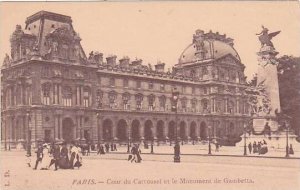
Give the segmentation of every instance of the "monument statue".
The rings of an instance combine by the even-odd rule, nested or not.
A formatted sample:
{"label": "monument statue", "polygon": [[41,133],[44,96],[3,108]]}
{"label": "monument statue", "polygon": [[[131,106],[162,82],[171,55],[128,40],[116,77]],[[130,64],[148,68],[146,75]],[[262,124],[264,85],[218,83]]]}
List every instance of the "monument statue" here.
{"label": "monument statue", "polygon": [[276,112],[280,112],[280,108],[279,89],[277,71],[277,60],[276,56],[278,53],[275,49],[271,39],[280,33],[280,31],[269,33],[269,30],[262,25],[263,31],[260,33],[258,38],[261,44],[261,48],[257,54],[258,56],[258,63],[257,82],[255,88],[256,93],[256,97],[253,102],[255,104],[253,108],[254,114],[253,126],[255,131],[259,132],[263,131],[267,121],[272,131],[278,131],[278,124],[276,118]]}
{"label": "monument statue", "polygon": [[259,35],[259,39],[261,43],[261,47],[265,46],[263,45],[269,46],[274,48],[273,43],[272,44],[271,39],[280,33],[282,31],[277,31],[272,33],[268,33],[269,30],[263,26],[262,27],[263,31],[262,29],[261,33],[255,35]]}

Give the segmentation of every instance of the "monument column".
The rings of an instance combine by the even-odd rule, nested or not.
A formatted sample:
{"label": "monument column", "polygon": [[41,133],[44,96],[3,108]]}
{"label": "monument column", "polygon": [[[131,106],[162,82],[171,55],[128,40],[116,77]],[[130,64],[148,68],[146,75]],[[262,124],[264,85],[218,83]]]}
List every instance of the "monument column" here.
{"label": "monument column", "polygon": [[277,60],[276,56],[278,53],[275,49],[271,40],[274,37],[280,33],[280,31],[269,33],[267,28],[263,27],[262,33],[256,35],[260,35],[259,38],[261,45],[260,51],[257,53],[258,57],[258,67],[257,84],[256,88],[261,92],[256,96],[258,101],[257,106],[258,110],[255,114],[255,118],[253,122],[254,131],[258,132],[262,132],[267,124],[269,125],[272,131],[278,130],[278,124],[276,120],[276,112],[280,112],[280,107],[279,90],[277,68]]}

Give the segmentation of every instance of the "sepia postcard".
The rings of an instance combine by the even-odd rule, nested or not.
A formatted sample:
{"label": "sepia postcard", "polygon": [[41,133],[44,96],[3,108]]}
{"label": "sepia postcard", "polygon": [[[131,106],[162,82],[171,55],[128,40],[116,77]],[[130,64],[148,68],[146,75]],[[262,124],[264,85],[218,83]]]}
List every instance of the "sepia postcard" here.
{"label": "sepia postcard", "polygon": [[0,177],[1,190],[134,190],[173,189],[206,190],[295,190],[300,188],[300,20],[299,1],[181,1],[130,1],[124,2],[0,2],[1,124]]}

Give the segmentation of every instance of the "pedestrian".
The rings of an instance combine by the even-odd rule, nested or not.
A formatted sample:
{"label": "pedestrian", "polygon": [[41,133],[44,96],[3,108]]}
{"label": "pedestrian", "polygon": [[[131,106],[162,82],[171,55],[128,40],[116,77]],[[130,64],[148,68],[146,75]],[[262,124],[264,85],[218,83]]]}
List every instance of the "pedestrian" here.
{"label": "pedestrian", "polygon": [[105,154],[104,147],[101,143],[99,149],[100,154]]}
{"label": "pedestrian", "polygon": [[141,151],[139,147],[140,146],[137,146],[136,151],[136,156],[137,158],[136,163],[141,163],[142,158],[141,157]]}
{"label": "pedestrian", "polygon": [[137,152],[137,149],[135,145],[134,145],[131,150],[131,155],[129,155],[128,160],[129,161],[130,159],[131,163],[134,161],[135,161]]}
{"label": "pedestrian", "polygon": [[62,145],[62,147],[60,153],[60,159],[59,164],[60,168],[64,169],[68,169],[69,167],[69,162],[68,149],[65,141]]}
{"label": "pedestrian", "polygon": [[38,166],[39,162],[43,161],[42,160],[43,154],[43,149],[42,145],[38,145],[38,148],[36,152],[35,152],[37,156],[36,162],[35,165],[36,166],[32,169],[36,170]]}
{"label": "pedestrian", "polygon": [[57,143],[53,145],[51,153],[52,153],[53,158],[52,158],[50,163],[49,168],[54,164],[55,164],[55,171],[58,169],[60,156],[60,145],[61,144]]}
{"label": "pedestrian", "polygon": [[267,145],[265,144],[267,144],[265,140],[263,138],[263,144]]}
{"label": "pedestrian", "polygon": [[251,155],[252,150],[252,146],[251,141],[248,145],[249,152]]}
{"label": "pedestrian", "polygon": [[294,151],[291,143],[289,149],[289,154],[293,155],[294,153]]}
{"label": "pedestrian", "polygon": [[117,147],[115,143],[114,142],[113,147],[114,151],[117,151]]}
{"label": "pedestrian", "polygon": [[48,170],[49,165],[51,161],[50,154],[50,145],[46,143],[43,145],[43,149],[42,153],[43,155],[41,163],[41,170]]}
{"label": "pedestrian", "polygon": [[254,154],[258,152],[256,141],[254,141],[253,146],[253,152]]}
{"label": "pedestrian", "polygon": [[111,151],[114,151],[113,143],[110,144]]}
{"label": "pedestrian", "polygon": [[106,153],[110,152],[109,151],[109,144],[107,142],[105,145]]}
{"label": "pedestrian", "polygon": [[259,155],[261,152],[262,143],[260,142],[258,142],[257,148]]}
{"label": "pedestrian", "polygon": [[215,147],[215,152],[219,152],[219,145],[217,141],[215,144],[216,149]]}
{"label": "pedestrian", "polygon": [[99,142],[97,145],[97,155],[100,154],[101,154],[101,146]]}

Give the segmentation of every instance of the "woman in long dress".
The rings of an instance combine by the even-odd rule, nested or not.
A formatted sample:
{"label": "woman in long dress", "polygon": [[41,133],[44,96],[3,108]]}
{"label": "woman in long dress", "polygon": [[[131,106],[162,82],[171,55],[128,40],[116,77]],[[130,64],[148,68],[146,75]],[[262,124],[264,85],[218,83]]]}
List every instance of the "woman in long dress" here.
{"label": "woman in long dress", "polygon": [[44,144],[43,149],[43,157],[41,163],[41,169],[43,170],[47,170],[49,168],[50,160],[51,162],[50,151],[50,146],[48,144]]}

